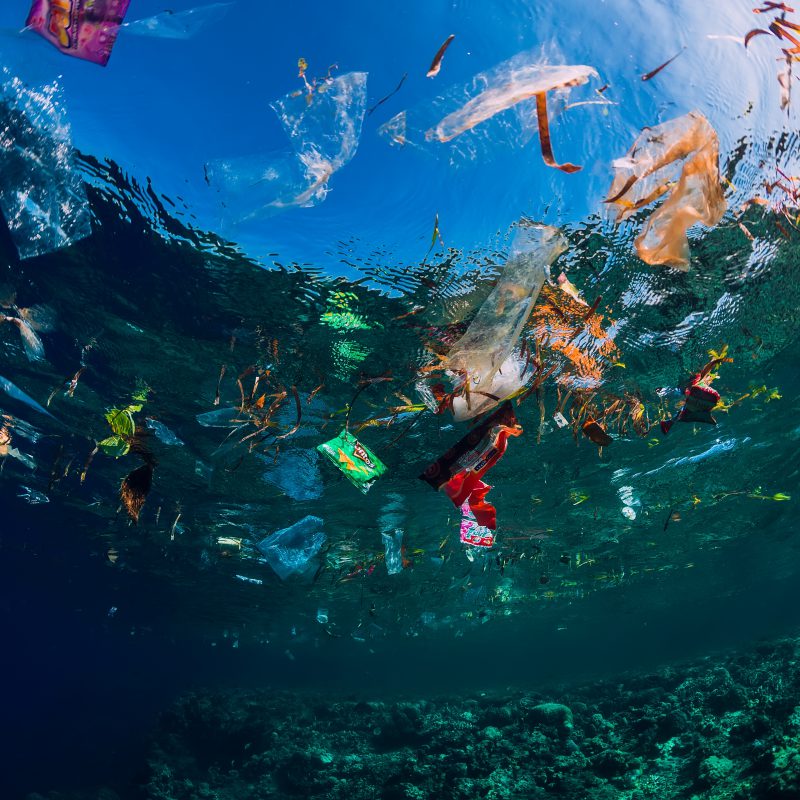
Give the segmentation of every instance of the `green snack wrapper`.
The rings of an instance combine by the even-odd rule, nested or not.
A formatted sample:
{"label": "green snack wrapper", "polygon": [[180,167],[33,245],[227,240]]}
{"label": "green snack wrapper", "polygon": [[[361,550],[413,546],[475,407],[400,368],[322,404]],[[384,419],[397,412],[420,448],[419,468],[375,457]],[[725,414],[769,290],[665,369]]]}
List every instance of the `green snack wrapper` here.
{"label": "green snack wrapper", "polygon": [[386,472],[386,466],[364,445],[360,443],[344,429],[337,437],[316,447],[316,449],[327,457],[362,493],[366,493],[377,479]]}

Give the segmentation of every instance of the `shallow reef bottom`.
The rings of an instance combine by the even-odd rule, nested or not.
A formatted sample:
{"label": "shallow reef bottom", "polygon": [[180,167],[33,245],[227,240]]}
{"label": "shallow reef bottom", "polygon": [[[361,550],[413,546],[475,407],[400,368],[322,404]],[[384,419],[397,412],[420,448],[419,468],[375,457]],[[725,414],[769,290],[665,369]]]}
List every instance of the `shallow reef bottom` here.
{"label": "shallow reef bottom", "polygon": [[[157,800],[243,800],[247,798],[324,798],[356,800],[551,798],[634,800],[673,798],[705,800],[800,797],[800,639],[782,639],[739,652],[665,668],[651,674],[626,674],[617,679],[540,691],[482,692],[468,696],[385,701],[266,691],[195,692],[184,696],[161,716],[141,782],[131,796]],[[30,794],[28,800],[118,800],[115,791],[105,788],[88,793]]]}

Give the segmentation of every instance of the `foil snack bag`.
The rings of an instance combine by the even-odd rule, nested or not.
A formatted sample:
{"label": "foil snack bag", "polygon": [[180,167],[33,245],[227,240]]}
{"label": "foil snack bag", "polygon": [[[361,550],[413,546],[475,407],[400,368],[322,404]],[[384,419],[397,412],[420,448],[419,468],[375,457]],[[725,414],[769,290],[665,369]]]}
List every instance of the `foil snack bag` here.
{"label": "foil snack bag", "polygon": [[471,546],[491,548],[494,544],[494,532],[488,528],[479,524],[473,514],[468,502],[465,502],[461,507],[462,518],[460,524],[460,541]]}
{"label": "foil snack bag", "polygon": [[27,27],[37,32],[63,53],[105,66],[109,59],[120,26],[128,9],[130,0],[34,0],[26,22]]}
{"label": "foil snack bag", "polygon": [[496,510],[485,498],[491,487],[480,479],[498,462],[505,452],[509,436],[520,436],[523,428],[518,424],[511,402],[507,402],[477,425],[442,456],[427,467],[419,477],[434,488],[445,492],[456,506],[460,507],[467,502],[478,523],[492,530],[496,529]]}
{"label": "foil snack bag", "polygon": [[362,493],[366,493],[378,478],[385,473],[386,467],[367,447],[360,443],[344,429],[337,437],[316,447],[318,451],[328,457],[331,461]]}

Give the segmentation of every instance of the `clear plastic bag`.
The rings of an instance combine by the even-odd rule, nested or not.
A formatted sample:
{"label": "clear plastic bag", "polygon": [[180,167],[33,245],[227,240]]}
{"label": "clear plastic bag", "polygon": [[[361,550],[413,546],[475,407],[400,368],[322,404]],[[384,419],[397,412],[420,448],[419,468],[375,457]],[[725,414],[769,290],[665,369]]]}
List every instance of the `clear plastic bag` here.
{"label": "clear plastic bag", "polygon": [[459,419],[466,419],[481,413],[517,391],[524,383],[522,366],[512,353],[549,272],[550,265],[567,247],[566,239],[557,228],[537,224],[520,227],[514,239],[508,261],[494,288],[482,305],[463,336],[453,345],[445,359],[445,366],[456,378],[456,383],[469,383],[470,394],[477,393],[476,402],[460,403],[457,412]]}
{"label": "clear plastic bag", "polygon": [[384,545],[385,553],[385,561],[388,574],[393,575],[401,572],[403,568],[402,548],[403,532],[400,528],[390,533],[384,532],[381,534]]}
{"label": "clear plastic bag", "polygon": [[711,227],[719,223],[726,209],[726,204],[719,178],[719,147],[717,134],[703,114],[694,111],[683,116],[643,130],[626,156],[614,162],[615,176],[605,203],[612,207],[616,222],[620,222],[669,192],[667,200],[648,218],[635,242],[636,252],[645,263],[666,265],[684,270],[688,269],[690,258],[689,244],[686,233],[690,226],[699,222]]}
{"label": "clear plastic bag", "polygon": [[330,177],[353,158],[358,147],[366,105],[367,72],[351,72],[321,81],[310,94],[303,90],[293,92],[270,104],[281,122],[294,150],[294,154],[269,154],[210,162],[208,169],[209,179],[228,194],[226,201],[244,221],[282,208],[314,206],[326,198]]}
{"label": "clear plastic bag", "polygon": [[275,532],[257,543],[257,547],[274,571],[283,580],[293,574],[305,574],[316,567],[313,561],[327,538],[322,528],[324,524],[323,519],[310,515],[289,527]]}

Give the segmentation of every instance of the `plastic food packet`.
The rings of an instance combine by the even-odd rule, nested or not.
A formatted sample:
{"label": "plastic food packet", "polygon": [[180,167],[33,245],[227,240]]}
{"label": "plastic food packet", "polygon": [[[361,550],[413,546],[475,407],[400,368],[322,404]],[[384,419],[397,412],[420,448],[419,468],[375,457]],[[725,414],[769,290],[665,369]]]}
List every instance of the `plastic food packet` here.
{"label": "plastic food packet", "polygon": [[[469,402],[464,398],[458,407],[454,406],[457,419],[466,419],[475,416],[518,391],[524,383],[522,366],[512,353],[549,272],[549,266],[567,247],[566,239],[557,228],[537,224],[519,227],[512,244],[509,258],[495,287],[481,306],[465,333],[451,348],[445,360],[446,368],[459,377],[462,384],[468,383],[470,398]],[[472,400],[473,393],[477,395],[474,406]]]}
{"label": "plastic food packet", "polygon": [[[700,112],[694,111],[686,115],[643,130],[626,156],[614,162],[615,176],[605,203],[614,207],[618,223],[671,190],[668,199],[649,217],[635,242],[636,252],[648,264],[661,264],[688,270],[690,255],[686,231],[691,225],[700,222],[710,227],[718,224],[727,208],[719,180],[719,146],[716,132]],[[674,179],[680,169],[678,181],[673,189]]]}
{"label": "plastic food packet", "polygon": [[509,436],[520,436],[523,429],[518,423],[510,402],[506,402],[501,407],[480,423],[441,457],[427,467],[419,477],[434,488],[445,492],[457,507],[468,504],[478,523],[492,530],[496,529],[496,509],[484,499],[491,487],[480,480],[499,460],[505,452]]}
{"label": "plastic food packet", "polygon": [[130,0],[34,0],[25,25],[38,33],[63,53],[105,66],[108,61],[121,24],[128,9]]}
{"label": "plastic food packet", "polygon": [[318,451],[326,456],[362,493],[366,493],[377,479],[386,472],[386,466],[364,445],[360,443],[344,429],[337,437],[317,447]]}
{"label": "plastic food packet", "polygon": [[295,573],[302,574],[308,572],[314,566],[311,562],[325,542],[326,536],[322,528],[324,523],[322,519],[314,516],[307,516],[291,526],[273,533],[257,543],[257,547],[275,572],[284,580],[290,575]]}
{"label": "plastic food packet", "polygon": [[461,507],[462,518],[460,525],[460,542],[473,546],[491,548],[494,543],[494,532],[487,527],[479,525],[467,501]]}
{"label": "plastic food packet", "polygon": [[716,425],[716,419],[712,416],[711,411],[720,402],[720,394],[714,389],[698,373],[684,392],[686,398],[683,406],[676,416],[668,420],[663,420],[660,424],[661,431],[666,435],[676,421],[685,422],[697,422]]}

